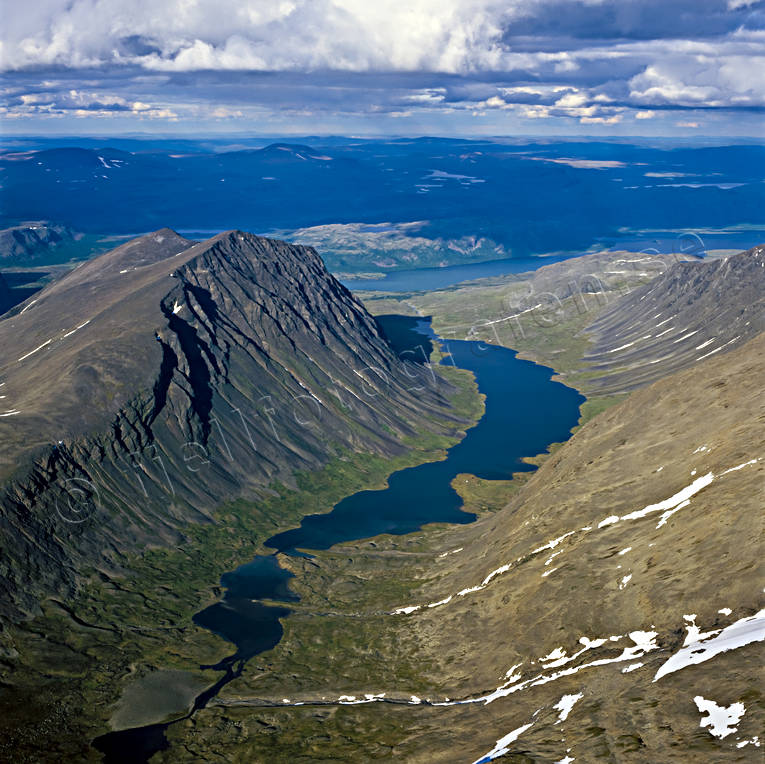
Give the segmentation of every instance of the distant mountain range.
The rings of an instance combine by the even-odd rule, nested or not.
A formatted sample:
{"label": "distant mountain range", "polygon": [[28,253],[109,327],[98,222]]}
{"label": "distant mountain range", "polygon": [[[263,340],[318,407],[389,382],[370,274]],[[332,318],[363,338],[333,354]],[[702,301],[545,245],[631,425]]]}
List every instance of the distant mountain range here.
{"label": "distant mountain range", "polygon": [[[735,231],[736,245],[708,232],[714,228],[763,225],[765,147],[757,145],[685,148],[660,148],[619,143],[460,141],[433,138],[424,140],[332,141],[309,144],[276,143],[265,147],[214,152],[204,145],[167,142],[130,143],[132,150],[75,146],[0,153],[0,170],[3,175],[3,213],[6,226],[30,219],[58,220],[86,234],[137,234],[172,222],[175,228],[201,237],[236,226],[283,235],[302,229],[301,237],[320,237],[328,267],[334,271],[377,270],[470,262],[561,251],[574,252],[627,240],[646,240],[646,247],[662,232],[671,239],[682,230],[702,230],[709,247],[740,248],[747,231]],[[392,245],[357,226],[387,223],[405,239]],[[325,229],[336,224],[356,226],[349,231]],[[416,232],[400,225],[417,223]],[[410,235],[415,239],[407,249],[405,238]]]}
{"label": "distant mountain range", "polygon": [[72,244],[74,240],[74,234],[71,229],[64,225],[41,222],[34,222],[8,228],[0,231],[0,266],[4,267],[21,265],[26,266],[36,265],[41,261],[45,261],[57,250]]}

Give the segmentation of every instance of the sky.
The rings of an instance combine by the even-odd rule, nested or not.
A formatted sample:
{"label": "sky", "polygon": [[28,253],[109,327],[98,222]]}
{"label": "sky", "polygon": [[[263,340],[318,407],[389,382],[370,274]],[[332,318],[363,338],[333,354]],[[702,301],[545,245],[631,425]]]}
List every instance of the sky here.
{"label": "sky", "polygon": [[180,134],[243,133],[254,135],[419,135],[744,136],[763,137],[765,120],[765,0],[32,0],[0,0],[1,127],[5,135],[156,133]]}

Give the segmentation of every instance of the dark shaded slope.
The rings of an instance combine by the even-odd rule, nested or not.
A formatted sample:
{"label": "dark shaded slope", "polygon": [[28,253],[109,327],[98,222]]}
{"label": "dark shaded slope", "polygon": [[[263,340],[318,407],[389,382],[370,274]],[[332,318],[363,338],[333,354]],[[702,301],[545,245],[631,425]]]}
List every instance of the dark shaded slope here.
{"label": "dark shaded slope", "polygon": [[0,274],[0,314],[5,313],[12,306],[14,301],[12,292],[2,274]]}
{"label": "dark shaded slope", "polygon": [[71,243],[73,239],[73,232],[66,226],[42,222],[26,224],[0,230],[0,261],[7,265],[29,265],[44,258],[58,248]]}
{"label": "dark shaded slope", "polygon": [[164,228],[80,266],[0,324],[0,381],[4,382],[0,421],[0,480],[4,479],[0,533],[6,554],[0,574],[4,618],[16,618],[43,593],[71,591],[80,571],[89,565],[118,566],[124,553],[148,543],[177,543],[187,521],[206,521],[221,502],[241,496],[254,497],[256,489],[276,481],[289,483],[295,471],[315,468],[346,449],[392,454],[402,451],[402,439],[420,428],[450,427],[445,385],[436,389],[426,368],[398,360],[361,304],[327,272],[316,251],[233,231],[195,245]]}
{"label": "dark shaded slope", "polygon": [[765,247],[761,246],[723,260],[677,263],[656,279],[618,301],[600,315],[586,330],[594,344],[585,357],[591,369],[602,375],[592,383],[599,392],[617,392],[634,389],[709,357],[739,347],[765,329]]}

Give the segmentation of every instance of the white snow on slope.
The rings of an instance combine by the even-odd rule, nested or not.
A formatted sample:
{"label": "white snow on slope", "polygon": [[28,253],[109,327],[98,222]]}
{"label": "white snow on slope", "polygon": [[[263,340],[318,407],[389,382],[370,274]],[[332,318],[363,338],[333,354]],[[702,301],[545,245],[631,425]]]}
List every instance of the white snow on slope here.
{"label": "white snow on slope", "polygon": [[19,316],[23,315],[26,311],[36,303],[39,301],[35,299],[29,302],[19,314]]}
{"label": "white snow on slope", "polygon": [[680,342],[696,334],[700,330],[696,330],[682,336],[679,338],[673,341],[673,345]]}
{"label": "white snow on slope", "polygon": [[577,694],[568,694],[563,696],[553,708],[560,711],[556,724],[565,721],[568,717],[575,704],[583,697],[583,693],[579,693]]}
{"label": "white snow on slope", "polygon": [[24,360],[37,352],[51,343],[53,339],[49,339],[36,348],[18,359],[18,363]]}
{"label": "white snow on slope", "polygon": [[[689,505],[690,500],[693,496],[712,483],[715,479],[758,463],[759,457],[725,470],[716,475],[711,472],[698,478],[669,498],[622,516],[612,515],[599,522],[596,528],[601,529],[623,521],[639,519],[656,512],[662,511],[657,528],[663,527],[670,516],[679,510]],[[509,571],[529,555],[525,555],[505,564],[492,571],[477,585],[465,588],[457,592],[456,597],[461,597],[483,590],[497,577]],[[531,556],[553,549],[565,539],[577,533],[587,533],[592,531],[592,526],[585,526],[577,530],[568,532],[533,550]],[[454,597],[447,597],[439,601],[423,605],[411,605],[398,608],[391,612],[392,615],[407,615],[428,607],[436,607],[449,602]]]}
{"label": "white snow on slope", "polygon": [[502,756],[510,751],[509,745],[516,740],[526,731],[533,726],[534,722],[531,722],[512,731],[497,741],[493,749],[483,756],[476,760],[473,764],[485,764]]}
{"label": "white snow on slope", "polygon": [[707,661],[719,654],[757,642],[765,640],[765,610],[761,610],[753,616],[739,620],[721,630],[714,631],[702,636],[707,638],[686,645],[666,661],[658,670],[653,680],[655,682],[664,676],[687,667]]}
{"label": "white snow on slope", "polygon": [[700,713],[707,713],[708,715],[700,720],[700,727],[709,727],[709,734],[722,739],[737,731],[737,726],[746,711],[742,702],[734,703],[727,707],[719,705],[713,701],[706,699],[702,696],[695,696],[694,701]]}
{"label": "white snow on slope", "polygon": [[729,345],[738,340],[741,336],[738,336],[721,346],[697,358],[696,360],[699,361],[704,359],[719,352]]}
{"label": "white snow on slope", "polygon": [[70,331],[63,335],[63,338],[67,338],[72,335],[77,331],[85,326],[90,323],[90,320],[87,320]]}

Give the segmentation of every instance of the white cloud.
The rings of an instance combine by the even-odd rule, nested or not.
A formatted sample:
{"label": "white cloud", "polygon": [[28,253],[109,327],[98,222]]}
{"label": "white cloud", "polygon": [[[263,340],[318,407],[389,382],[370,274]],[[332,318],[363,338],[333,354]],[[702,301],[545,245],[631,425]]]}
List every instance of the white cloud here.
{"label": "white cloud", "polygon": [[593,117],[585,116],[581,117],[580,122],[583,124],[599,124],[610,125],[618,123],[622,120],[622,114],[615,114],[608,117]]}
{"label": "white cloud", "polygon": [[563,108],[580,107],[587,103],[587,98],[585,94],[578,92],[569,92],[556,101],[555,106],[559,108]]}
{"label": "white cloud", "polygon": [[719,106],[755,106],[765,105],[765,54],[760,45],[760,50],[745,55],[736,51],[724,51],[719,55],[711,55],[701,52],[686,56],[670,55],[646,67],[643,72],[629,80],[630,96],[639,103],[648,105]]}
{"label": "white cloud", "polygon": [[[82,112],[134,114],[137,118],[194,114],[197,108],[208,119],[250,119],[254,108],[288,115],[307,109],[333,114],[396,115],[479,113],[490,119],[565,119],[570,123],[611,125],[620,121],[629,107],[637,120],[652,120],[658,107],[742,109],[765,106],[765,38],[750,0],[712,0],[694,13],[688,0],[666,0],[668,18],[676,1],[682,13],[682,25],[657,20],[650,10],[659,0],[582,0],[565,4],[555,0],[337,0],[36,0],[21,7],[19,0],[0,0],[0,18],[4,19],[0,67],[35,86],[16,90],[6,105],[14,115]],[[50,87],[34,78],[66,80],[67,74],[92,80],[76,87],[88,97],[82,102],[52,81]],[[271,72],[273,79],[252,77],[250,72]],[[184,72],[202,72],[198,78],[183,77]]]}
{"label": "white cloud", "polygon": [[4,67],[16,68],[34,64],[57,64],[82,67],[108,62],[137,62],[149,69],[175,71],[204,69],[297,70],[316,68],[365,71],[382,68],[401,71],[424,69],[448,72],[458,72],[501,67],[503,49],[500,42],[505,20],[514,6],[500,0],[379,0],[294,0],[287,2],[220,0],[42,0],[29,12],[8,14],[3,55]]}

